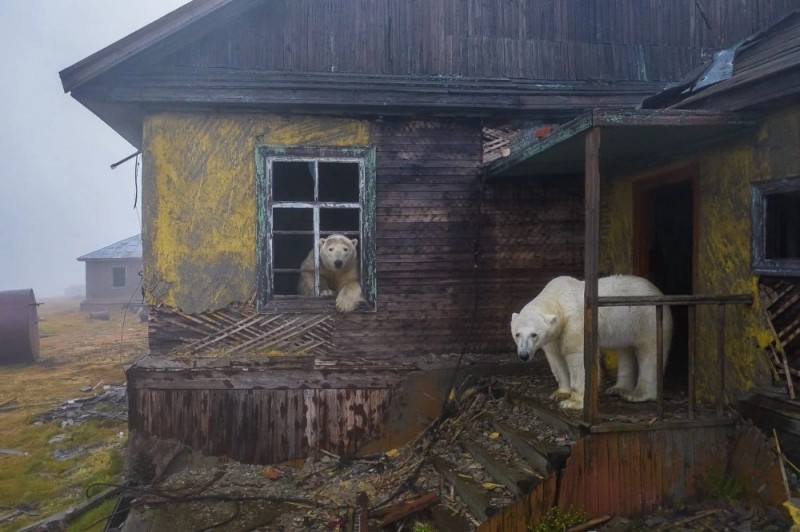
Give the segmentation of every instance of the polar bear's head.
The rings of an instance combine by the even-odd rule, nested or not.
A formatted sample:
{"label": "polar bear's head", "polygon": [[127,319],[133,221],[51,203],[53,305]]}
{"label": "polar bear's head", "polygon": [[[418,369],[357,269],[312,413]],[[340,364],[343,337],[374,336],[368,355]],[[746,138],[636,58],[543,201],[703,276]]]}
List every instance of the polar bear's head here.
{"label": "polar bear's head", "polygon": [[550,314],[544,314],[540,312],[532,312],[522,316],[517,313],[512,313],[511,324],[511,332],[517,347],[517,351],[519,358],[523,361],[527,361],[531,359],[536,352],[549,342],[557,326],[557,316]]}
{"label": "polar bear's head", "polygon": [[349,239],[345,236],[340,234],[334,234],[320,240],[320,258],[324,268],[330,271],[346,270],[357,263],[357,254],[356,247],[358,243],[358,239]]}

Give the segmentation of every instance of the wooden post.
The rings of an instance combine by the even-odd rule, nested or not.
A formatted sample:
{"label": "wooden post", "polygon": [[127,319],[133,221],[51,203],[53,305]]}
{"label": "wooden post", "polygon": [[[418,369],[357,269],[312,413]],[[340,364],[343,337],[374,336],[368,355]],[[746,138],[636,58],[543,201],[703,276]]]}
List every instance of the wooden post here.
{"label": "wooden post", "polygon": [[695,321],[696,308],[693,304],[688,307],[688,390],[689,408],[688,415],[689,419],[695,419],[696,393],[696,377],[695,373],[696,363],[696,330]]}
{"label": "wooden post", "polygon": [[663,363],[664,358],[663,341],[663,305],[656,305],[656,323],[657,345],[657,352],[656,350],[657,360],[657,412],[659,420],[664,420],[664,408],[663,385],[664,376]]}
{"label": "wooden post", "polygon": [[584,273],[585,283],[584,306],[584,358],[585,382],[583,418],[586,423],[592,424],[599,418],[599,361],[597,313],[598,309],[598,287],[597,283],[599,255],[599,218],[600,184],[599,151],[601,139],[600,127],[592,127],[587,132],[585,138],[585,264]]}
{"label": "wooden post", "polygon": [[723,413],[725,401],[725,352],[724,348],[725,336],[725,306],[722,304],[717,304],[717,356],[719,379],[718,383],[717,402],[717,414],[720,418]]}

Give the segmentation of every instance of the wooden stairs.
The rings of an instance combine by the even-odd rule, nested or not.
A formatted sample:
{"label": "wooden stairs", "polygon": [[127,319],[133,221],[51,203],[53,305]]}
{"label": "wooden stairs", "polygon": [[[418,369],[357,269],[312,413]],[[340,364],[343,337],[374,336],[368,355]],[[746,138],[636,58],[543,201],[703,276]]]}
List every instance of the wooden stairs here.
{"label": "wooden stairs", "polygon": [[[783,496],[782,482],[776,459],[762,433],[750,425],[744,428],[733,419],[664,424],[631,424],[626,427],[589,427],[513,391],[495,387],[491,393],[474,394],[468,406],[462,400],[460,412],[443,427],[427,459],[427,464],[440,487],[441,499],[431,507],[430,514],[438,530],[524,531],[538,524],[551,508],[580,509],[597,522],[615,515],[630,516],[682,504],[705,495],[707,475],[719,471],[746,479],[756,470],[765,483],[748,492],[756,504],[778,504]],[[748,460],[736,462],[731,456],[746,453]]]}

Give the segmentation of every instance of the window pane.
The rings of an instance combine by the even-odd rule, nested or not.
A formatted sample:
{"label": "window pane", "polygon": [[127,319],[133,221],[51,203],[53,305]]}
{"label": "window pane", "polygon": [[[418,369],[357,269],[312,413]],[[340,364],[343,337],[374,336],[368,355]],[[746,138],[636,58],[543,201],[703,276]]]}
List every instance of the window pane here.
{"label": "window pane", "polygon": [[273,230],[278,231],[306,231],[313,232],[313,210],[304,208],[273,208]]}
{"label": "window pane", "polygon": [[358,233],[360,229],[360,209],[330,208],[320,209],[320,234],[323,236],[333,233]]}
{"label": "window pane", "polygon": [[312,248],[313,244],[313,235],[275,235],[273,242],[273,269],[295,269],[299,270],[302,262]]}
{"label": "window pane", "polygon": [[277,295],[293,295],[297,294],[297,286],[299,277],[299,273],[289,272],[276,272],[274,276],[274,293]]}
{"label": "window pane", "polygon": [[273,161],[272,166],[272,184],[273,188],[272,195],[273,201],[314,201],[314,176],[313,172],[314,162],[295,162]]}
{"label": "window pane", "polygon": [[326,202],[346,202],[357,203],[359,200],[359,167],[358,163],[341,163],[321,162],[319,165],[319,200]]}
{"label": "window pane", "polygon": [[781,194],[773,194],[766,197],[766,236],[765,253],[767,259],[800,259],[800,192],[788,192]]}

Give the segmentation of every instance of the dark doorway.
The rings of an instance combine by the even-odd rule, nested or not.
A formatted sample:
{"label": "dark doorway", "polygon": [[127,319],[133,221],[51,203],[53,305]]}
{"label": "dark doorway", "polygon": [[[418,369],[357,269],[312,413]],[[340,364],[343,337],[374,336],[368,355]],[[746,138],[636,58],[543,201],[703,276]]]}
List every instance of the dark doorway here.
{"label": "dark doorway", "polygon": [[[635,195],[637,218],[636,222],[638,274],[649,279],[666,295],[693,294],[694,241],[695,237],[694,218],[694,180],[691,175],[682,174],[666,176],[639,186]],[[673,339],[665,374],[665,388],[685,391],[688,380],[688,351],[689,343],[688,306],[673,306]]]}

